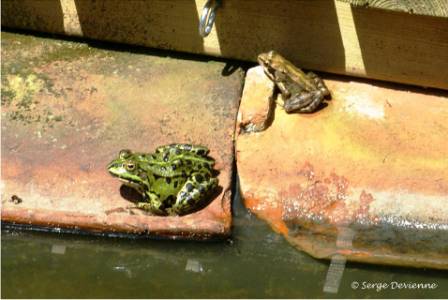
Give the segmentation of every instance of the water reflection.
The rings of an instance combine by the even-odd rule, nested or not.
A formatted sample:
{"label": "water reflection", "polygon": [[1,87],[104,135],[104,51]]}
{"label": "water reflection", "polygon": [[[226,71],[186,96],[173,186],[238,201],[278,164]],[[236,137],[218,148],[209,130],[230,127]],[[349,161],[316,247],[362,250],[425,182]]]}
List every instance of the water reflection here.
{"label": "water reflection", "polygon": [[[270,228],[245,210],[237,198],[234,204],[234,227],[232,239],[222,242],[199,242],[163,241],[117,238],[94,237],[65,234],[44,233],[2,230],[2,297],[22,297],[131,298],[217,298],[235,298],[246,297],[250,298],[355,297],[441,297],[447,293],[448,280],[443,277],[444,272],[378,267],[364,265],[348,264],[344,271],[338,294],[323,293],[323,289],[329,262],[316,260],[290,246],[283,237],[272,232]],[[439,288],[430,291],[426,290],[355,290],[349,285],[355,280],[361,282],[399,281],[408,282],[436,281]]]}

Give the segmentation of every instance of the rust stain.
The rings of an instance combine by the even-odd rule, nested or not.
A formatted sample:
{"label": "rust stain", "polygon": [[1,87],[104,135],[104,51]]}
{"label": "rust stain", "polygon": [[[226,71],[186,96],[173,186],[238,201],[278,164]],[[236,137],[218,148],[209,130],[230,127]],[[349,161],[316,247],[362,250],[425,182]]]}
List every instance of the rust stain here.
{"label": "rust stain", "polygon": [[[342,176],[338,176],[333,172],[328,176],[316,173],[313,166],[310,162],[305,162],[303,166],[299,169],[297,181],[303,183],[297,183],[290,186],[287,194],[282,193],[282,198],[287,199],[285,203],[286,218],[307,219],[307,216],[316,216],[323,215],[327,222],[336,226],[342,224],[349,222],[349,215],[345,205],[344,200],[347,196],[348,180]],[[301,182],[300,177],[304,177],[305,181]]]}
{"label": "rust stain", "polygon": [[[440,254],[447,241],[446,234],[448,209],[448,142],[446,138],[448,131],[448,94],[444,92],[432,94],[425,90],[408,90],[404,87],[389,88],[375,83],[368,83],[327,80],[327,85],[332,91],[333,99],[325,109],[311,115],[287,114],[280,108],[276,107],[274,121],[267,130],[254,134],[239,134],[236,143],[237,163],[243,198],[250,197],[250,201],[245,203],[248,208],[277,229],[283,226],[288,229],[282,233],[293,244],[316,257],[328,258],[338,250],[336,243],[341,228],[350,228],[354,231],[352,252],[344,253],[352,260],[376,263],[448,268],[448,256]],[[430,242],[425,242],[428,234],[435,237]],[[396,238],[383,238],[392,235]]]}
{"label": "rust stain", "polygon": [[356,217],[361,219],[365,219],[369,218],[369,209],[370,203],[374,202],[374,198],[373,198],[372,194],[366,192],[363,189],[359,197],[360,202],[359,207],[356,213],[355,214]]}
{"label": "rust stain", "polygon": [[341,249],[336,251],[338,252],[336,253],[346,256],[355,256],[359,258],[370,258],[374,255],[370,252],[364,251],[360,251],[356,250],[356,251],[348,249]]}
{"label": "rust stain", "polygon": [[[241,87],[242,74],[239,70],[228,76],[220,75],[225,63],[168,58],[155,55],[97,49],[84,44],[10,34],[6,34],[4,41],[2,67],[5,71],[1,86],[8,89],[7,98],[2,97],[2,183],[4,187],[2,202],[2,221],[46,226],[103,231],[110,231],[196,238],[229,235],[231,225],[230,190],[233,155],[232,137]],[[157,146],[174,142],[202,144],[208,146],[215,159],[222,191],[206,208],[187,216],[159,218],[137,211],[132,214],[127,210],[119,210],[133,204],[120,194],[120,182],[108,174],[105,166],[123,148],[147,152],[153,151]],[[5,200],[13,195],[19,196],[23,201],[16,205]],[[14,40],[20,40],[22,44],[14,44]]]}
{"label": "rust stain", "polygon": [[305,162],[302,168],[299,170],[298,175],[302,175],[303,176],[308,180],[310,181],[314,179],[315,175],[314,170],[314,168],[309,162]]}
{"label": "rust stain", "polygon": [[282,215],[283,213],[281,207],[274,207],[267,202],[260,203],[257,198],[251,198],[250,196],[244,198],[244,203],[246,207],[247,207],[259,217],[263,219],[268,219],[273,229],[277,232],[286,235],[288,234],[288,229],[286,225],[283,221]]}

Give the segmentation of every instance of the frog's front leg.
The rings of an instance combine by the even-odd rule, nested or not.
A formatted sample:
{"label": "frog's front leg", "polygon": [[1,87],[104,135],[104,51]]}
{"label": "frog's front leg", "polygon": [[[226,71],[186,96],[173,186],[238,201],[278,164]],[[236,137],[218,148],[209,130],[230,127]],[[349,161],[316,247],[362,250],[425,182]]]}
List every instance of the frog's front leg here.
{"label": "frog's front leg", "polygon": [[288,99],[291,95],[290,91],[288,89],[285,84],[286,76],[285,78],[285,73],[278,71],[276,71],[275,74],[275,79],[273,79],[277,87],[280,91],[284,99]]}
{"label": "frog's front leg", "polygon": [[166,215],[166,214],[162,209],[162,203],[159,196],[153,192],[149,191],[148,190],[145,194],[147,199],[143,202],[138,202],[137,205],[138,208],[159,215]]}
{"label": "frog's front leg", "polygon": [[218,186],[218,178],[212,178],[208,172],[194,172],[185,183],[178,193],[175,204],[171,208],[169,213],[172,215],[181,215],[186,213],[197,207],[197,204],[207,196],[212,190]]}

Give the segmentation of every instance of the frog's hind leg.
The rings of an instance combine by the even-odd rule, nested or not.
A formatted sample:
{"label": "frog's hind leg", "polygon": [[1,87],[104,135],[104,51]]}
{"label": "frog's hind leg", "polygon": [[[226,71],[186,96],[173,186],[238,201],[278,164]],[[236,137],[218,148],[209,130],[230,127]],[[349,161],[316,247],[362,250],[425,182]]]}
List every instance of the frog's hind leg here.
{"label": "frog's hind leg", "polygon": [[326,96],[330,94],[329,90],[328,89],[322,79],[315,74],[316,73],[310,72],[306,75],[313,80],[319,90],[322,92],[323,96]]}
{"label": "frog's hind leg", "polygon": [[218,185],[218,178],[210,178],[210,174],[205,174],[202,172],[194,172],[190,177],[185,183],[177,195],[176,201],[172,207],[169,213],[172,215],[181,215],[187,213],[197,207],[199,202],[205,197],[209,195]]}
{"label": "frog's hind leg", "polygon": [[305,106],[299,109],[298,111],[304,113],[311,113],[315,111],[323,101],[325,95],[324,94],[321,90],[318,90],[311,92],[309,95],[311,99],[311,102],[310,102]]}
{"label": "frog's hind leg", "polygon": [[[312,93],[307,93],[299,95],[295,97],[291,98],[284,102],[284,106],[283,106],[286,112],[290,113],[291,112],[298,111],[303,112],[308,111],[309,106],[313,104],[313,101],[315,101],[316,97],[315,93],[311,92]],[[318,106],[321,103],[317,103]]]}

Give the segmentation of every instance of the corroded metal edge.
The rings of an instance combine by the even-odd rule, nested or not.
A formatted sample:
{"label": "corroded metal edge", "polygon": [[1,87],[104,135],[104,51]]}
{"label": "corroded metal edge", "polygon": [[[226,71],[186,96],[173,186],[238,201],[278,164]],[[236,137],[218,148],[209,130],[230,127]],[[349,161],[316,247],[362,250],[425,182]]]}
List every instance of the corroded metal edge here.
{"label": "corroded metal edge", "polygon": [[[266,199],[259,198],[255,198],[246,192],[247,197],[242,198],[246,207],[259,218],[267,222],[272,228],[276,232],[283,235],[287,241],[316,259],[324,259],[329,260],[335,255],[339,254],[345,256],[349,260],[354,262],[384,265],[390,265],[419,268],[431,268],[444,270],[448,270],[448,259],[437,253],[426,253],[426,255],[400,255],[389,248],[382,249],[382,252],[376,253],[366,247],[357,248],[356,244],[356,239],[349,242],[356,245],[349,247],[338,247],[337,242],[337,233],[340,228],[330,225],[324,225],[319,229],[313,230],[309,228],[315,226],[320,227],[315,222],[313,226],[312,221],[303,219],[303,223],[307,223],[307,227],[302,230],[302,232],[298,232],[290,227],[282,218],[281,208],[273,208],[267,209],[263,208],[266,203]],[[361,227],[365,225],[353,223],[349,227]],[[404,229],[397,227],[390,229],[399,231]],[[437,259],[429,258],[430,254],[437,257]],[[309,238],[312,234],[313,238]]]}
{"label": "corroded metal edge", "polygon": [[[442,92],[433,94],[426,91],[370,82],[351,82],[333,79],[326,81],[332,92],[333,98],[326,107],[313,114],[287,114],[277,106],[274,121],[265,131],[257,133],[238,132],[236,149],[241,191],[245,206],[298,248],[317,258],[331,259],[333,255],[343,255],[352,261],[378,264],[441,269],[448,269],[448,221],[447,217],[448,169],[444,132],[448,132],[445,121],[448,116],[447,94]],[[240,109],[255,108],[262,99],[244,98]],[[352,231],[350,240],[342,233]]]}
{"label": "corroded metal edge", "polygon": [[[191,226],[192,223],[198,223],[192,215],[180,217],[156,217],[148,222],[146,216],[134,216],[131,223],[128,222],[132,219],[127,219],[127,224],[124,223],[119,216],[105,216],[101,219],[96,216],[70,212],[70,214],[42,209],[27,210],[11,208],[2,208],[1,215],[1,221],[9,226],[16,226],[22,229],[59,232],[78,233],[86,232],[92,234],[111,236],[136,237],[159,238],[165,239],[198,240],[223,239],[229,236],[231,232],[231,219],[213,220],[202,219],[197,226]],[[229,211],[231,200],[231,190],[227,189],[220,200],[216,199],[213,201],[221,201],[225,207],[224,210]],[[171,230],[172,218],[178,218],[175,230]]]}

